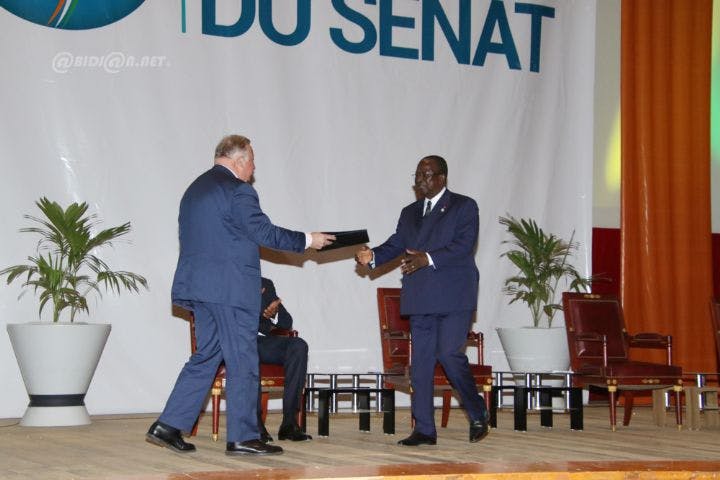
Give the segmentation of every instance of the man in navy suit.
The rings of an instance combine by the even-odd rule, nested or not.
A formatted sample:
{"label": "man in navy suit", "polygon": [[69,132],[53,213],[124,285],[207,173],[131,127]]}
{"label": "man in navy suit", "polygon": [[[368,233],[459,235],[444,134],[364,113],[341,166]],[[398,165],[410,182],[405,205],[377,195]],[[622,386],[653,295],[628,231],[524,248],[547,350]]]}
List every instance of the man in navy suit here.
{"label": "man in navy suit", "polygon": [[[283,407],[283,417],[277,436],[281,440],[303,441],[312,440],[311,436],[302,431],[297,422],[297,415],[300,408],[300,399],[307,371],[308,353],[308,344],[300,337],[272,335],[274,329],[291,330],[293,326],[293,319],[278,296],[273,282],[269,279],[262,277],[261,313],[257,340],[260,363],[279,365],[283,366],[284,372]],[[258,397],[258,423],[260,427],[261,440],[269,443],[273,440],[263,424],[260,413],[260,391]]]}
{"label": "man in navy suit", "polygon": [[451,192],[446,187],[448,170],[446,161],[440,156],[432,155],[421,159],[416,169],[414,186],[419,200],[402,209],[395,233],[381,245],[372,249],[365,247],[356,253],[356,258],[359,263],[373,267],[387,262],[403,254],[402,270],[401,314],[410,316],[412,347],[411,369],[412,411],[416,426],[410,436],[397,442],[404,446],[435,445],[437,436],[434,419],[433,392],[434,371],[437,361],[442,365],[451,384],[458,391],[470,421],[469,441],[477,442],[488,434],[487,410],[474,382],[464,350],[477,302],[479,273],[474,260],[474,251],[478,240],[479,218],[477,203],[471,198]]}
{"label": "man in navy suit", "polygon": [[215,150],[214,166],[194,180],[181,199],[179,217],[179,258],[172,286],[172,302],[194,312],[197,349],[184,366],[162,413],[146,434],[146,441],[182,453],[194,451],[195,447],[183,440],[181,433],[190,431],[202,408],[220,362],[224,360],[226,368],[227,430],[227,455],[262,455],[282,453],[282,448],[261,442],[256,411],[259,376],[258,371],[257,336],[261,284],[259,246],[302,253],[308,247],[318,249],[331,243],[335,237],[318,232],[304,233],[275,226],[261,210],[257,193],[250,184],[255,168],[253,150],[248,139],[239,135],[231,135],[222,139]]}

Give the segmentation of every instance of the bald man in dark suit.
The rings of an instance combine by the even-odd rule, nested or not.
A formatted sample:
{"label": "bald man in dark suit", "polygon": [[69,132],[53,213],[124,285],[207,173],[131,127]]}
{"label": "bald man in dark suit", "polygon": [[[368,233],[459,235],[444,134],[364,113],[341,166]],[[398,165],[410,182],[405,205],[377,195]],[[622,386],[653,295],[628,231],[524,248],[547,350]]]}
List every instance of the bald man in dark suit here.
{"label": "bald man in dark suit", "polygon": [[356,253],[356,260],[363,265],[380,265],[403,255],[402,265],[401,314],[410,317],[412,348],[411,368],[412,400],[411,404],[415,427],[410,436],[397,442],[403,446],[435,445],[437,436],[434,419],[433,392],[433,380],[436,363],[441,363],[450,382],[458,392],[470,420],[469,442],[477,442],[488,434],[488,416],[484,401],[477,389],[464,348],[477,305],[479,274],[474,258],[474,251],[478,241],[479,223],[478,205],[469,197],[451,192],[446,187],[448,168],[444,159],[436,154],[421,159],[416,169],[414,187],[419,200],[402,209],[395,233],[381,245],[372,249],[365,247]]}

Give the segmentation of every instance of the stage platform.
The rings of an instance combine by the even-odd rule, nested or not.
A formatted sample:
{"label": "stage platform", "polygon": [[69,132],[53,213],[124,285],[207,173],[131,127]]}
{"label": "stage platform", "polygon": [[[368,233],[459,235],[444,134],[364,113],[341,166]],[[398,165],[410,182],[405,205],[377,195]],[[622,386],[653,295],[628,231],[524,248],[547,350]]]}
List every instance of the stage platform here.
{"label": "stage platform", "polygon": [[[0,479],[42,479],[55,480],[78,479],[148,480],[323,479],[451,479],[455,480],[496,479],[590,479],[720,479],[720,428],[705,428],[697,431],[677,430],[675,426],[657,427],[652,422],[651,409],[637,406],[631,425],[612,432],[609,426],[607,407],[586,407],[583,432],[569,430],[569,415],[557,415],[553,429],[542,428],[536,415],[529,416],[527,432],[514,432],[512,410],[500,411],[498,425],[482,443],[470,444],[467,440],[467,423],[461,410],[453,409],[448,428],[439,430],[438,446],[412,448],[396,446],[396,442],[409,433],[409,410],[397,410],[396,435],[383,435],[381,414],[373,414],[370,433],[359,432],[357,415],[337,414],[330,420],[330,436],[300,443],[275,441],[285,449],[285,455],[269,457],[229,457],[224,455],[223,424],[219,443],[211,441],[209,415],[203,418],[198,436],[191,440],[199,449],[193,454],[179,455],[146,443],[143,436],[156,415],[94,416],[92,425],[72,428],[22,428],[13,420],[0,420]],[[267,423],[272,434],[277,430],[280,415],[272,412]],[[309,433],[316,434],[318,417],[311,414],[308,418]]]}

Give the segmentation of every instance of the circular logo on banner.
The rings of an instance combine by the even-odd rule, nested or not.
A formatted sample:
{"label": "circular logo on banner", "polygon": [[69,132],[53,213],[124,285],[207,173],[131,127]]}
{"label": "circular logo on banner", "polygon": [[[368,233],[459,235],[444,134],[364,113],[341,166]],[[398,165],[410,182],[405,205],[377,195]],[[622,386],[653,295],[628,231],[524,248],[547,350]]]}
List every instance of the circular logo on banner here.
{"label": "circular logo on banner", "polygon": [[102,27],[118,21],[131,13],[141,5],[145,0],[3,0],[3,7],[11,13],[31,22],[48,27],[69,30],[81,30]]}

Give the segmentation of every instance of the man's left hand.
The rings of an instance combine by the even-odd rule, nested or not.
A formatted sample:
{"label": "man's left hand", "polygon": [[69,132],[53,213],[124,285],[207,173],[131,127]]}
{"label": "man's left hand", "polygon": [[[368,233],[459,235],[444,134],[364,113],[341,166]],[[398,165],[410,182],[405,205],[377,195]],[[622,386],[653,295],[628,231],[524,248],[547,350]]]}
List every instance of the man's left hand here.
{"label": "man's left hand", "polygon": [[413,273],[419,269],[424,267],[428,265],[429,263],[426,253],[424,252],[411,249],[407,249],[405,256],[401,262],[401,272],[404,274],[409,275]]}

